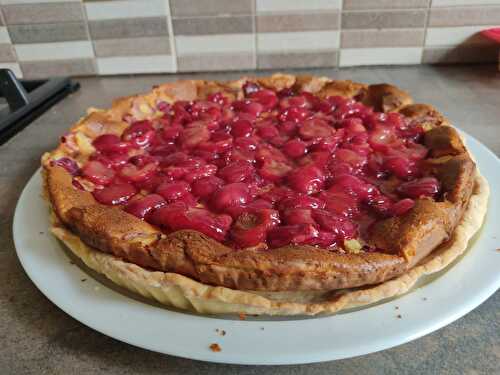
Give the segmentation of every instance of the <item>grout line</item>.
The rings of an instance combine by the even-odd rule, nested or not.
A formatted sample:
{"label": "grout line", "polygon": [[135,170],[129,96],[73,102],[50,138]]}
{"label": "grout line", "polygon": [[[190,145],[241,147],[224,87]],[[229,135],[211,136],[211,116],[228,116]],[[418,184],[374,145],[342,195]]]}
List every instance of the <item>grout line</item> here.
{"label": "grout line", "polygon": [[257,15],[256,0],[252,0],[252,6],[253,18],[252,25],[254,37],[254,59],[253,64],[254,62],[254,68],[256,71],[259,70],[258,63],[258,58],[259,54],[258,47],[258,35],[256,23],[257,23]]}
{"label": "grout line", "polygon": [[84,20],[83,21],[85,25],[85,29],[87,34],[88,40],[91,44],[94,57],[93,58],[93,64],[95,72],[95,76],[99,76],[100,75],[97,63],[97,54],[95,48],[94,42],[91,36],[90,32],[89,21],[85,4],[81,0],[80,2],[81,6]]}
{"label": "grout line", "polygon": [[422,49],[422,53],[420,61],[421,66],[422,65],[424,60],[424,54],[427,40],[427,36],[429,27],[430,15],[432,7],[432,1],[434,0],[430,0],[428,5],[427,10],[425,24],[424,37]]}

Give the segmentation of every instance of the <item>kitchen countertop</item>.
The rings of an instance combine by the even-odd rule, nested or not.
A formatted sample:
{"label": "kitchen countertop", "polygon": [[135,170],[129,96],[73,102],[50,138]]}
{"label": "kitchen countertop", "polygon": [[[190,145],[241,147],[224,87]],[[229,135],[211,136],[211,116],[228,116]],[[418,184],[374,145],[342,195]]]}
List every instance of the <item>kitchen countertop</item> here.
{"label": "kitchen countertop", "polygon": [[[438,331],[412,342],[384,351],[356,358],[309,365],[259,367],[214,364],[188,360],[146,351],[112,339],[88,328],[64,313],[43,296],[27,277],[16,256],[12,236],[12,219],[17,200],[24,186],[39,166],[40,154],[56,146],[59,136],[91,106],[108,107],[112,98],[149,90],[152,85],[166,81],[189,78],[233,79],[245,74],[241,72],[213,73],[77,79],[82,84],[82,89],[59,103],[0,148],[0,340],[0,374],[83,374],[100,372],[114,374],[209,374],[230,373],[253,374],[413,374],[487,374],[500,373],[500,296],[499,292],[466,316]],[[317,69],[304,72],[369,83],[389,82],[409,91],[417,101],[433,104],[462,129],[473,135],[500,156],[500,74],[494,66],[482,65],[465,66],[376,67],[340,69]]]}

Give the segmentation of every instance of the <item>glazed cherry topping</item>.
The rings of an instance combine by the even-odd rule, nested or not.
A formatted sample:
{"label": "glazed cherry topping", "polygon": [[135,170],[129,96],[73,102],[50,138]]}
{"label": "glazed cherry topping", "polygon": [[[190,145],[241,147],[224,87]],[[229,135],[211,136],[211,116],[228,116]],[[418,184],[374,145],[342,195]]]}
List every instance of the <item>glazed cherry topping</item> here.
{"label": "glazed cherry topping", "polygon": [[354,99],[333,96],[322,99],[308,92],[297,92],[291,87],[276,92],[250,81],[243,84],[241,97],[231,99],[232,93],[212,92],[205,100],[156,103],[156,118],[148,120],[134,119],[135,109],[123,119],[131,125],[121,135],[103,134],[93,140],[95,151],[81,167],[70,158],[57,159],[52,163],[64,168],[74,176],[74,185],[92,193],[101,204],[121,206],[128,213],[160,227],[167,232],[188,229],[195,230],[236,248],[256,247],[261,248],[291,245],[306,245],[332,249],[343,249],[345,240],[358,238],[368,224],[392,216],[404,215],[413,208],[418,199],[440,199],[441,187],[437,179],[426,174],[421,166],[429,151],[422,142],[423,129],[419,124],[397,113],[380,113]]}

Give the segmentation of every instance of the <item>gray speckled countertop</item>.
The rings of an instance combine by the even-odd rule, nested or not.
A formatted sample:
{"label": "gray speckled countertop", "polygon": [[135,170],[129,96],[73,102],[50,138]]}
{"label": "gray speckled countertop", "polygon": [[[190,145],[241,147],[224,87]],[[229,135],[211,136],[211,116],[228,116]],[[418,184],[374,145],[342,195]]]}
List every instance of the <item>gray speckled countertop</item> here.
{"label": "gray speckled countertop", "polygon": [[[56,105],[27,128],[0,148],[0,374],[84,374],[93,373],[128,374],[216,374],[223,373],[260,374],[436,374],[500,374],[500,296],[498,292],[472,312],[447,327],[417,340],[392,349],[356,358],[310,365],[261,367],[212,364],[173,357],[146,351],[115,340],[89,329],[60,310],[42,295],[26,276],[16,256],[12,236],[12,219],[16,203],[23,187],[38,167],[40,154],[56,146],[59,136],[91,106],[107,107],[113,98],[149,90],[151,86],[163,81],[194,77],[217,79],[237,78],[245,73],[221,73],[79,79],[82,89]],[[459,67],[405,67],[355,68],[339,70],[325,69],[310,70],[310,73],[370,83],[390,82],[410,91],[417,101],[433,104],[449,117],[454,123],[480,140],[498,155],[500,154],[500,74],[494,66],[472,65]]]}

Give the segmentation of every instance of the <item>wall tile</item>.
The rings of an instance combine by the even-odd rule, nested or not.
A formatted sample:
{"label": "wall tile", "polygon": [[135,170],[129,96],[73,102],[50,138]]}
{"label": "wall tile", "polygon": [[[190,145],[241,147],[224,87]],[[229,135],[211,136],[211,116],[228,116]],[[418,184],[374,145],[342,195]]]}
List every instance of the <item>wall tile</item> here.
{"label": "wall tile", "polygon": [[171,12],[173,17],[213,16],[222,15],[251,15],[254,11],[254,0],[205,0],[201,1],[197,0],[170,0],[170,4]]}
{"label": "wall tile", "polygon": [[330,49],[335,49],[339,47],[339,31],[313,31],[311,32],[267,33],[261,33],[257,34],[257,48],[258,52],[291,51],[310,51]]}
{"label": "wall tile", "polygon": [[175,72],[175,62],[173,57],[167,55],[163,56],[138,56],[97,58],[98,73],[104,75],[124,74],[141,73],[156,73]]}
{"label": "wall tile", "polygon": [[249,33],[253,33],[253,20],[251,16],[237,16],[233,17],[223,17],[201,18],[186,18],[174,19],[172,20],[174,35],[196,35],[219,34],[228,34]]}
{"label": "wall tile", "polygon": [[101,20],[97,21],[89,21],[89,26],[90,34],[93,39],[110,39],[121,38],[142,37],[159,36],[163,35],[167,37],[168,33],[167,22],[165,17],[149,17],[149,18]]}
{"label": "wall tile", "polygon": [[489,6],[487,7],[464,7],[442,8],[435,8],[431,9],[429,17],[429,27],[436,26],[442,27],[451,26],[484,25],[496,24],[500,23],[500,6]]}
{"label": "wall tile", "polygon": [[17,44],[32,43],[39,43],[54,42],[78,40],[84,40],[88,39],[87,28],[85,22],[70,22],[66,23],[52,23],[42,24],[20,25],[9,25],[9,31],[12,42]]}
{"label": "wall tile", "polygon": [[47,3],[66,3],[71,2],[80,3],[83,1],[81,0],[0,0],[0,4],[2,5],[15,4],[28,4]]}
{"label": "wall tile", "polygon": [[425,44],[427,46],[440,46],[464,44],[488,44],[492,43],[491,41],[480,34],[480,31],[492,26],[464,26],[462,27],[444,27],[428,28]]}
{"label": "wall tile", "polygon": [[11,43],[11,41],[9,33],[6,26],[0,26],[0,43]]}
{"label": "wall tile", "polygon": [[127,18],[141,18],[156,17],[169,14],[168,2],[165,0],[149,0],[145,1],[129,0],[115,0],[111,1],[104,1],[84,2],[88,20],[120,19]]}
{"label": "wall tile", "polygon": [[372,10],[379,9],[393,9],[416,8],[426,8],[429,6],[430,0],[344,0],[343,7],[344,10],[364,10],[368,9]]}
{"label": "wall tile", "polygon": [[342,31],[341,36],[341,48],[347,48],[380,47],[393,47],[422,46],[424,42],[425,33],[424,29],[367,29],[363,30],[350,30]]}
{"label": "wall tile", "polygon": [[46,23],[83,21],[84,17],[82,7],[80,3],[70,2],[62,2],[60,3],[43,3],[29,4],[3,5],[2,10],[7,24],[25,24]]}
{"label": "wall tile", "polygon": [[394,65],[415,64],[419,64],[421,60],[423,48],[417,47],[401,47],[399,48],[378,48],[342,49],[340,52],[340,66],[351,66],[374,65]]}
{"label": "wall tile", "polygon": [[307,52],[298,52],[276,53],[269,53],[259,54],[257,58],[257,67],[260,69],[270,69],[293,68],[327,67],[333,67],[337,65],[338,55],[338,51],[333,51],[319,52],[309,51]]}
{"label": "wall tile", "polygon": [[474,5],[500,5],[500,0],[432,0],[432,7],[449,6],[453,6]]}
{"label": "wall tile", "polygon": [[17,78],[23,78],[23,74],[21,70],[20,65],[17,63],[0,63],[0,69],[9,69],[13,71]]}
{"label": "wall tile", "polygon": [[446,47],[426,48],[423,53],[422,62],[432,64],[447,63],[489,63],[498,61],[499,54],[499,50],[498,46],[464,45],[466,46]]}
{"label": "wall tile", "polygon": [[2,63],[13,62],[13,63],[17,62],[17,57],[14,50],[13,46],[10,44],[6,44],[2,43],[1,45],[0,43],[0,63]]}
{"label": "wall tile", "polygon": [[187,36],[175,36],[176,50],[178,56],[193,55],[207,53],[219,53],[244,52],[253,53],[255,50],[255,36],[252,34],[223,34],[219,35],[209,35]]}
{"label": "wall tile", "polygon": [[184,56],[178,57],[177,63],[179,72],[210,71],[214,71],[241,70],[256,69],[255,54],[247,53],[232,53],[230,54],[208,54]]}
{"label": "wall tile", "polygon": [[27,61],[54,60],[67,60],[81,58],[90,58],[94,57],[92,45],[90,41],[75,41],[71,42],[46,43],[30,44],[19,44],[14,46],[19,60],[24,62]]}
{"label": "wall tile", "polygon": [[164,37],[149,37],[145,38],[132,38],[110,39],[95,40],[93,43],[94,45],[94,50],[97,57],[128,56],[166,55],[170,55],[170,46],[169,39]]}
{"label": "wall tile", "polygon": [[426,19],[426,10],[420,10],[389,11],[355,12],[343,12],[342,17],[342,29],[372,29],[395,28],[411,28],[424,27]]}
{"label": "wall tile", "polygon": [[81,76],[96,75],[95,59],[71,59],[69,60],[51,60],[41,61],[21,62],[20,65],[25,78],[45,78],[53,76]]}
{"label": "wall tile", "polygon": [[285,14],[275,14],[257,15],[256,22],[256,26],[257,32],[271,32],[294,31],[330,30],[334,30],[339,28],[339,12],[319,12],[317,13]]}
{"label": "wall tile", "polygon": [[294,11],[296,12],[316,10],[327,10],[342,9],[342,0],[310,0],[306,1],[302,0],[256,0],[256,12],[290,12]]}

